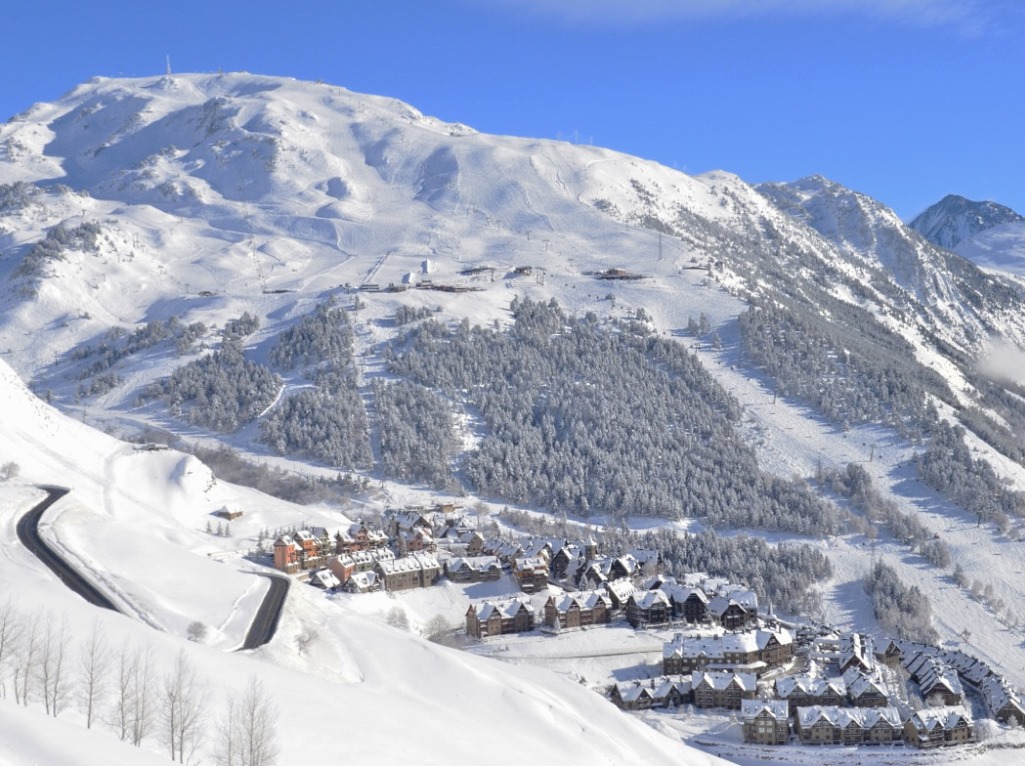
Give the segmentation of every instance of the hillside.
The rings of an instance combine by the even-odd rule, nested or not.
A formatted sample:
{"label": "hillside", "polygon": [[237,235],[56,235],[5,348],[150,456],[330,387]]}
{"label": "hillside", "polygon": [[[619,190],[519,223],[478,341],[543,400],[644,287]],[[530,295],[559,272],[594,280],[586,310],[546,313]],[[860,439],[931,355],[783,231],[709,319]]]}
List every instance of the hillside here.
{"label": "hillside", "polygon": [[[621,528],[705,531],[810,545],[828,555],[834,574],[814,588],[818,619],[885,635],[860,582],[878,555],[929,597],[939,640],[957,643],[971,626],[973,650],[1022,685],[1025,656],[1019,641],[1025,477],[1025,392],[1017,381],[983,375],[984,361],[1025,345],[1025,292],[1018,281],[990,272],[920,236],[882,203],[820,177],[754,187],[723,171],[693,176],[598,147],[484,134],[432,118],[400,102],[324,84],[234,73],[91,81],[0,125],[0,390],[15,418],[0,439],[0,459],[22,467],[14,507],[29,506],[29,484],[68,483],[73,491],[55,510],[49,531],[64,550],[155,631],[110,618],[134,637],[153,636],[169,657],[197,619],[211,629],[205,645],[187,651],[211,670],[239,641],[266,584],[240,556],[269,530],[302,523],[332,526],[382,508],[451,499],[489,512],[500,505]],[[331,731],[329,711],[342,702],[357,730],[382,731],[376,720],[395,703],[409,730],[391,743],[406,757],[440,763],[446,750],[436,733],[453,725],[502,737],[511,718],[536,735],[525,748],[614,763],[676,759],[687,750],[622,715],[594,694],[519,663],[512,669],[440,648],[295,587],[282,636],[252,656],[229,654],[230,680],[240,686],[255,667],[286,688],[284,729]],[[189,451],[220,447],[299,476],[305,488],[330,479],[316,502],[300,505],[225,481]],[[210,513],[227,504],[247,509],[227,539],[205,532]],[[861,465],[878,497],[846,491],[834,474]],[[290,640],[309,625],[323,638],[313,655],[298,657]],[[37,576],[32,587],[63,610],[70,597]],[[492,707],[470,710],[479,683],[501,688]],[[955,563],[979,583],[953,586]],[[175,449],[138,450],[127,437]],[[14,569],[39,572],[21,558]]]}
{"label": "hillside", "polygon": [[[451,762],[453,741],[438,734],[455,727],[497,740],[508,734],[508,720],[527,733],[513,751],[494,753],[496,763],[518,763],[525,753],[541,758],[557,753],[603,763],[625,763],[638,756],[655,763],[715,761],[678,745],[628,717],[588,690],[549,673],[505,666],[432,644],[323,597],[312,588],[294,587],[276,640],[254,653],[230,653],[232,632],[251,618],[252,575],[202,554],[216,545],[230,552],[232,539],[204,537],[210,542],[200,545],[198,523],[211,501],[209,476],[183,480],[180,463],[195,460],[176,453],[112,449],[117,442],[59,414],[30,395],[0,361],[0,395],[7,415],[0,464],[15,459],[22,469],[18,480],[0,486],[3,510],[0,608],[10,599],[27,618],[29,608],[66,617],[74,654],[96,625],[103,632],[109,651],[116,654],[123,642],[152,651],[154,665],[162,675],[182,650],[209,694],[210,719],[221,716],[226,696],[241,688],[256,675],[272,693],[280,717],[276,729],[283,763],[298,757],[326,757],[337,752],[338,710],[345,710],[343,729],[361,732],[345,746],[352,757],[371,762],[413,760],[431,765]],[[45,716],[37,698],[23,712],[6,698],[0,718],[0,753],[5,763],[92,763],[101,751],[107,763],[148,763],[160,753],[157,737],[146,743],[142,755],[104,726],[87,733],[75,704],[57,721]],[[13,523],[41,494],[29,482],[64,480],[72,489],[50,517],[48,537],[80,555],[79,565],[108,591],[120,595],[133,620],[93,608],[70,593],[16,542]],[[217,499],[232,498],[256,515],[251,524],[284,522],[293,517],[287,504],[216,482]],[[182,640],[181,609],[211,628],[202,645]],[[292,638],[297,631],[316,627],[317,639],[303,655],[297,655]],[[122,463],[132,463],[130,480],[123,474]],[[402,736],[396,736],[393,721],[401,721]],[[57,730],[66,744],[53,740]]]}

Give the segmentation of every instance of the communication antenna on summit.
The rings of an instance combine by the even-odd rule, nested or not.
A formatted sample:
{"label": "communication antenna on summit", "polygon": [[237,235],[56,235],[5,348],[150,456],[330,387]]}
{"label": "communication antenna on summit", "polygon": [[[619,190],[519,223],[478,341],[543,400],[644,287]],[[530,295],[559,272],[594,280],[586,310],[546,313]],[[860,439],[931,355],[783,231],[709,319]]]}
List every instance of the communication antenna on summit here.
{"label": "communication antenna on summit", "polygon": [[169,77],[172,73],[171,69],[171,65],[170,58],[169,54],[166,54],[166,73]]}

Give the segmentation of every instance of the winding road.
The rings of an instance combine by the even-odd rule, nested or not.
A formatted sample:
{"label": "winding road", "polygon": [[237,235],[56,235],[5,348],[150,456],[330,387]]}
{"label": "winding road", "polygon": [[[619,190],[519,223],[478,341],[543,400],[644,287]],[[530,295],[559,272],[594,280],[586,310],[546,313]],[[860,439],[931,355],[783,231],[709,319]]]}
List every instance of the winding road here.
{"label": "winding road", "polygon": [[43,512],[68,493],[69,489],[53,486],[43,486],[39,488],[47,492],[47,497],[18,520],[16,527],[17,535],[22,544],[56,575],[70,589],[95,606],[119,612],[121,611],[102,593],[68,564],[39,536],[38,528]]}
{"label": "winding road", "polygon": [[[43,513],[70,491],[66,488],[51,486],[41,486],[48,496],[24,514],[17,522],[16,533],[22,544],[46,566],[57,575],[61,582],[88,602],[98,607],[124,613],[97,588],[74,569],[63,559],[40,537],[38,529]],[[261,575],[270,579],[270,587],[255,615],[240,650],[255,649],[269,642],[275,634],[290,584],[289,580],[279,575]]]}

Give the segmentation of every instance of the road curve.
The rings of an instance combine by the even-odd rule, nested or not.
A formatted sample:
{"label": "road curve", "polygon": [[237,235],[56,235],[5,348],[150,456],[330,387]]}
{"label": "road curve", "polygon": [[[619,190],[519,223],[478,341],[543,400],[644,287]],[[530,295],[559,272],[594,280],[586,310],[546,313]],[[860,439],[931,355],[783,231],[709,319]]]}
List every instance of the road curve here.
{"label": "road curve", "polygon": [[121,612],[103,593],[71,567],[39,536],[38,527],[43,513],[58,500],[69,493],[69,489],[53,486],[43,486],[39,488],[47,492],[47,497],[19,519],[16,526],[17,535],[22,544],[56,575],[69,588],[94,606]]}
{"label": "road curve", "polygon": [[[90,603],[99,607],[122,613],[104,594],[69,565],[39,536],[38,527],[44,512],[70,491],[66,488],[51,486],[41,486],[48,496],[22,516],[16,524],[17,535],[22,544],[46,566],[68,587]],[[270,579],[270,587],[259,608],[245,637],[241,650],[254,649],[269,642],[275,634],[290,584],[289,579],[274,575],[262,575]]]}
{"label": "road curve", "polygon": [[277,628],[281,613],[290,584],[290,580],[280,576],[264,574],[270,582],[270,587],[251,624],[240,650],[254,649],[267,643],[273,638]]}

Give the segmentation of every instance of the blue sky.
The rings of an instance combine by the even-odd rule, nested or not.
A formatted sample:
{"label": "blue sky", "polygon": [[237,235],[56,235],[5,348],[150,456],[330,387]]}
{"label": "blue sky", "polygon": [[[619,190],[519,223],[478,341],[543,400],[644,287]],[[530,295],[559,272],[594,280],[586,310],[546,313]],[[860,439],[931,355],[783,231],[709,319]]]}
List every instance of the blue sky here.
{"label": "blue sky", "polygon": [[488,132],[594,143],[655,160],[690,173],[723,168],[751,182],[792,180],[816,172],[879,199],[907,218],[948,193],[1002,202],[1025,214],[1021,78],[1025,72],[1025,3],[1020,0],[299,0],[285,3],[179,0],[163,3],[116,0],[9,0],[0,7],[0,51],[0,120],[38,101],[49,101],[92,76],[144,76],[163,72],[168,54],[175,72],[245,71],[331,82],[354,90],[398,97],[425,112]]}

